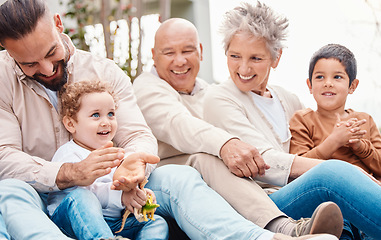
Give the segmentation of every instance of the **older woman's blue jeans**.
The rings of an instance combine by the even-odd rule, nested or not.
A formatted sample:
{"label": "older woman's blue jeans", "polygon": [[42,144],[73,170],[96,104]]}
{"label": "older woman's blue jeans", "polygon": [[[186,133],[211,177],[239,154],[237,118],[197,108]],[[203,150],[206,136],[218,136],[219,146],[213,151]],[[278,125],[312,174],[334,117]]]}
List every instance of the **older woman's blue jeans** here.
{"label": "older woman's blue jeans", "polygon": [[304,217],[311,216],[316,207],[321,203],[327,201],[335,202],[341,209],[344,218],[371,237],[379,239],[381,235],[381,187],[364,174],[356,167],[346,162],[337,160],[328,160],[318,165],[278,191],[270,195],[270,197],[282,211],[292,218],[297,219]]}

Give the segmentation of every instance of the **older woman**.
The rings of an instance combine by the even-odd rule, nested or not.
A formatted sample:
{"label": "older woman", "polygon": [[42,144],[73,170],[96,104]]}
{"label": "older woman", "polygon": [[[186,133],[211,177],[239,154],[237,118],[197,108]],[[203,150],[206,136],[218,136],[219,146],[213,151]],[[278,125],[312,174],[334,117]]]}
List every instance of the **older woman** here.
{"label": "older woman", "polygon": [[[278,86],[268,85],[269,77],[272,68],[276,68],[280,59],[288,25],[288,20],[275,13],[267,6],[258,2],[256,7],[246,3],[226,13],[221,31],[224,35],[224,44],[230,76],[228,80],[219,85],[209,89],[204,104],[204,118],[212,124],[240,137],[244,141],[254,146],[259,150],[267,164],[271,166],[264,176],[255,178],[263,182],[285,187],[269,195],[280,209],[293,218],[297,218],[311,214],[318,204],[327,201],[332,201],[338,204],[347,220],[370,236],[376,238],[381,237],[381,201],[380,186],[368,176],[355,167],[344,162],[335,160],[322,162],[321,160],[306,158],[289,154],[289,147],[291,135],[287,123],[295,111],[304,107],[296,96]],[[345,233],[351,234],[351,229],[347,227]]]}

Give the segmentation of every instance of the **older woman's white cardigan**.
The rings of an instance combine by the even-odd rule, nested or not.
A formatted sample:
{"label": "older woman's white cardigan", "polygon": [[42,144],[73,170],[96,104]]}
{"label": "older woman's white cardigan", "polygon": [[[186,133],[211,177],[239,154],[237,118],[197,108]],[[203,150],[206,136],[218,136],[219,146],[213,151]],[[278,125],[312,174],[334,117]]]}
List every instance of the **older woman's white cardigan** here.
{"label": "older woman's white cardigan", "polygon": [[[265,176],[255,179],[272,185],[283,186],[288,183],[291,166],[295,157],[294,155],[288,153],[289,149],[290,139],[283,144],[270,123],[255,104],[249,92],[243,92],[239,90],[231,79],[220,84],[212,86],[208,89],[204,103],[204,119],[216,126],[224,129],[233,135],[239,136],[241,140],[256,147],[262,155],[265,161],[271,168],[267,170]],[[267,86],[267,88],[271,88],[278,97],[285,112],[287,125],[294,112],[303,108],[303,104],[299,100],[297,96],[278,86]]]}

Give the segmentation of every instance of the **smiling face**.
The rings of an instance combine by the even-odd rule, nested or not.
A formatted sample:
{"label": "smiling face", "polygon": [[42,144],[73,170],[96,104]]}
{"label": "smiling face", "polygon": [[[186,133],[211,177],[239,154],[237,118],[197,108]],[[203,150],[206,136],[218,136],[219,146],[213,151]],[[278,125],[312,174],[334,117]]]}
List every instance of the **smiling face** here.
{"label": "smiling face", "polygon": [[117,128],[117,123],[115,115],[116,106],[113,97],[107,92],[94,92],[82,96],[80,100],[81,102],[80,108],[76,115],[76,120],[66,116],[63,119],[64,124],[67,129],[72,135],[75,142],[79,145],[91,151],[101,147],[109,141],[111,141],[115,135]]}
{"label": "smiling face", "polygon": [[196,78],[198,74],[200,66],[200,62],[202,59],[202,47],[199,42],[197,32],[192,24],[184,20],[170,20],[169,22],[165,22],[158,30],[155,36],[155,45],[152,51],[153,58],[158,76],[168,82],[175,90],[189,93],[193,90]]}
{"label": "smiling face", "polygon": [[227,57],[227,63],[231,79],[233,80],[235,84],[243,92],[252,91],[257,94],[263,95],[266,89],[271,68],[275,68],[278,64],[280,56],[277,59],[273,60],[270,52],[266,45],[265,39],[255,37],[246,33],[237,33],[232,38],[226,53]]}
{"label": "smiling face", "polygon": [[61,34],[63,30],[63,26],[59,15],[54,15],[54,22],[49,15],[45,15],[39,20],[35,29],[30,33],[18,40],[12,39],[7,39],[3,42],[5,47],[9,53],[14,59],[24,73],[29,77],[39,82],[48,88],[55,91],[59,90],[63,86],[66,81],[66,64],[69,58],[69,49],[62,39]]}
{"label": "smiling face", "polygon": [[317,61],[315,66],[313,70],[312,79],[307,79],[307,84],[310,90],[310,92],[314,97],[317,103],[317,111],[322,112],[336,113],[343,114],[344,112],[347,95],[353,93],[357,87],[359,82],[356,78],[349,87],[349,78],[344,66],[337,60],[332,58],[328,59],[321,58]]}

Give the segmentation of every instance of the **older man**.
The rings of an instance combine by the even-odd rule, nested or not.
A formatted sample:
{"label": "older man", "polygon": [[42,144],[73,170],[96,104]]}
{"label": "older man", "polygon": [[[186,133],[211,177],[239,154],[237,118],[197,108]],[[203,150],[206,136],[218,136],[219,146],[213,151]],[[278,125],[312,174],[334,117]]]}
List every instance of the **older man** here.
{"label": "older man", "polygon": [[331,233],[337,232],[341,225],[329,226],[326,220],[334,218],[338,222],[343,221],[336,205],[332,203],[326,204],[317,209],[311,219],[301,220],[297,222],[289,218],[277,208],[259,184],[251,179],[257,177],[266,181],[278,183],[283,186],[288,180],[288,174],[282,174],[287,166],[280,166],[269,169],[273,172],[267,176],[266,171],[270,168],[265,163],[256,148],[239,140],[237,137],[211,125],[202,120],[204,95],[208,84],[197,76],[202,58],[202,46],[199,41],[197,30],[192,23],[183,19],[169,19],[160,26],[155,35],[155,42],[152,52],[154,63],[154,67],[150,73],[143,73],[135,80],[133,85],[139,105],[148,124],[159,141],[159,155],[161,159],[160,166],[171,163],[191,165],[199,171],[207,183],[230,203],[238,212],[251,221],[274,232],[279,232],[293,236],[324,232]]}

